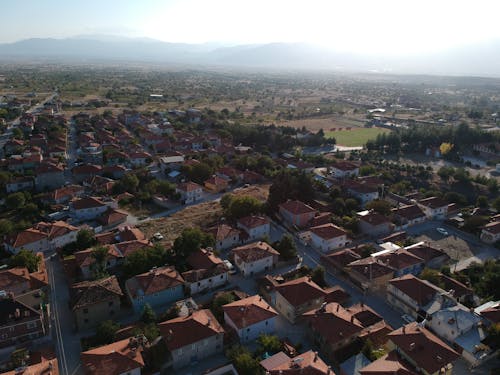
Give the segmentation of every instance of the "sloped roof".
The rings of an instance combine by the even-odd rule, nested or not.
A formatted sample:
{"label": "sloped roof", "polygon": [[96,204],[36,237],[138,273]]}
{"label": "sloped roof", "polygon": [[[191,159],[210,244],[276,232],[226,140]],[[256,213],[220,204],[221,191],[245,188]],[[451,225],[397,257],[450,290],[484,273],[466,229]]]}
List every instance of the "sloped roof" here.
{"label": "sloped roof", "polygon": [[400,357],[396,351],[393,351],[371,363],[359,370],[360,375],[417,375],[417,373],[413,366],[406,361]]}
{"label": "sloped roof", "polygon": [[242,329],[262,321],[269,319],[278,315],[278,314],[260,295],[256,295],[232,302],[223,306],[224,313],[228,316],[238,329]]}
{"label": "sloped roof", "polygon": [[422,306],[426,305],[433,300],[435,295],[439,292],[438,288],[434,286],[430,283],[424,280],[421,280],[413,275],[409,274],[390,280],[389,282],[392,286],[398,289],[418,303],[421,307]]}
{"label": "sloped roof", "polygon": [[319,237],[327,240],[343,236],[347,234],[343,229],[331,223],[327,223],[329,224],[326,224],[310,228],[310,231]]}
{"label": "sloped roof", "polygon": [[290,358],[287,362],[282,362],[275,367],[269,370],[270,375],[336,375],[333,371],[318,355],[317,353],[311,350],[300,354],[293,358]]}
{"label": "sloped roof", "polygon": [[155,268],[145,273],[137,275],[126,281],[126,286],[133,298],[136,298],[142,295],[149,295],[173,288],[183,284],[184,280],[174,267],[166,266],[168,267]]}
{"label": "sloped roof", "polygon": [[71,285],[71,291],[73,295],[73,310],[75,310],[91,305],[120,297],[123,295],[116,276],[110,276],[110,277],[94,281],[85,281]]}
{"label": "sloped roof", "polygon": [[296,200],[290,200],[286,202],[279,205],[280,209],[286,210],[287,211],[294,215],[299,215],[308,213],[312,213],[316,212],[316,210],[310,206],[300,201]]}
{"label": "sloped roof", "polygon": [[231,250],[231,253],[239,258],[246,263],[253,262],[257,260],[272,256],[279,256],[279,252],[277,251],[268,244],[264,242],[260,241],[235,248]]}
{"label": "sloped roof", "polygon": [[189,316],[176,318],[163,322],[158,325],[161,334],[164,339],[168,349],[171,351],[190,345],[199,341],[219,334],[223,334],[224,330],[217,320],[215,318],[210,310],[205,309],[195,311]]}
{"label": "sloped roof", "polygon": [[300,278],[288,281],[275,287],[276,291],[280,293],[292,306],[300,306],[307,302],[321,297],[325,297],[327,293],[308,276],[305,276]]}

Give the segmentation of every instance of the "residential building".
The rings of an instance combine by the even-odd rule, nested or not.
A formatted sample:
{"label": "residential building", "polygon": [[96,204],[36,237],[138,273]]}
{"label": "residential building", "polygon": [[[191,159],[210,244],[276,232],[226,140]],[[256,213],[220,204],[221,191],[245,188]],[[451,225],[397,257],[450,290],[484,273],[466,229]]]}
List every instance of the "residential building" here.
{"label": "residential building", "polygon": [[189,204],[193,203],[202,199],[202,195],[203,187],[193,182],[183,183],[179,184],[176,188],[176,192],[180,194],[181,198],[181,202],[184,204]]}
{"label": "residential building", "polygon": [[205,309],[195,311],[190,315],[176,318],[160,323],[159,326],[160,333],[166,344],[173,369],[177,369],[199,361],[216,354],[223,352],[223,342],[224,330],[209,309]]}
{"label": "residential building", "polygon": [[378,185],[356,181],[347,181],[344,185],[349,195],[357,199],[361,202],[361,206],[364,207],[367,203],[380,198]]}
{"label": "residential building", "polygon": [[218,250],[225,250],[230,248],[241,243],[241,234],[240,230],[236,229],[229,225],[225,224],[220,224],[215,227],[208,230],[209,233],[213,235],[215,242],[215,248]]}
{"label": "residential building", "polygon": [[40,222],[34,225],[33,228],[42,232],[46,234],[49,241],[50,247],[52,249],[59,249],[65,246],[70,243],[76,242],[77,236],[80,229],[67,223],[64,221],[56,221],[52,223]]}
{"label": "residential building", "polygon": [[288,320],[293,323],[306,312],[319,307],[324,303],[327,292],[313,281],[308,275],[300,278],[288,281],[278,285],[275,288],[275,309]]}
{"label": "residential building", "polygon": [[125,290],[128,298],[131,302],[136,312],[141,312],[146,304],[148,304],[153,307],[166,306],[184,297],[184,280],[174,267],[166,266],[167,267],[155,268],[145,273],[137,275],[129,279],[125,283]]}
{"label": "residential building", "polygon": [[98,218],[98,222],[102,225],[102,230],[108,230],[126,222],[128,217],[128,212],[119,209],[109,208]]}
{"label": "residential building", "polygon": [[408,252],[424,260],[425,266],[431,268],[435,269],[439,269],[446,263],[450,260],[450,257],[443,251],[435,248],[428,245],[424,242],[420,242],[403,248]]}
{"label": "residential building", "polygon": [[86,330],[97,326],[100,322],[108,319],[112,319],[115,314],[120,311],[120,299],[123,295],[116,276],[113,276],[94,281],[84,281],[72,285],[70,291],[72,302],[72,309],[75,315],[76,324],[79,330]]}
{"label": "residential building", "polygon": [[422,223],[426,221],[427,217],[423,210],[419,206],[415,204],[405,205],[399,205],[398,203],[398,207],[391,210],[394,216],[396,226],[401,229],[405,229],[414,225]]}
{"label": "residential building", "polygon": [[372,362],[367,364],[358,371],[359,375],[387,375],[391,374],[400,375],[417,375],[418,373],[415,367],[402,357],[398,352],[394,350]]}
{"label": "residential building", "polygon": [[75,200],[70,203],[70,211],[72,216],[76,219],[80,221],[89,220],[93,220],[101,216],[105,212],[107,211],[109,207],[106,203],[99,199],[94,197],[86,197],[84,198],[80,198]]}
{"label": "residential building", "polygon": [[331,223],[330,223],[310,228],[310,233],[312,246],[324,252],[328,252],[329,251],[347,246],[351,242],[348,240],[347,233],[343,229]]}
{"label": "residential building", "polygon": [[217,288],[225,285],[228,281],[228,273],[229,271],[223,260],[216,256],[211,249],[200,249],[190,254],[187,260],[187,264],[193,269],[182,273],[182,276],[186,287],[192,295]]}
{"label": "residential building", "polygon": [[51,249],[51,246],[47,234],[39,230],[33,228],[29,228],[20,232],[19,233],[7,236],[4,242],[4,246],[6,250],[14,254],[18,253],[21,249],[25,249],[29,250],[33,252],[43,252],[47,251]]}
{"label": "residential building", "polygon": [[353,282],[360,287],[365,290],[384,291],[388,283],[394,276],[395,270],[378,259],[370,256],[366,258],[360,259],[350,263],[347,266],[347,273]]}
{"label": "residential building", "polygon": [[65,182],[64,169],[61,165],[57,165],[53,163],[43,163],[38,166],[35,170],[35,186],[38,191],[41,191],[46,189],[51,190],[58,188],[64,185]]}
{"label": "residential building", "polygon": [[448,211],[448,203],[442,199],[437,197],[429,197],[418,201],[418,205],[424,212],[428,219],[445,219],[447,215]]}
{"label": "residential building", "polygon": [[60,375],[59,369],[58,362],[55,354],[47,355],[43,354],[35,353],[30,353],[30,364],[26,365],[21,368],[17,368],[13,370],[1,373],[3,375]]}
{"label": "residential building", "polygon": [[209,191],[213,193],[218,193],[223,192],[227,190],[229,186],[229,181],[216,175],[211,177],[204,182],[204,187]]}
{"label": "residential building", "polygon": [[81,197],[84,192],[84,188],[79,185],[68,185],[54,190],[48,194],[46,198],[44,198],[47,202],[55,204],[63,204],[67,203],[71,200],[76,197]]}
{"label": "residential building", "polygon": [[264,271],[272,269],[277,264],[279,253],[267,243],[263,242],[255,242],[250,244],[238,247],[231,250],[231,256],[234,260],[235,264],[240,270],[245,278]]}
{"label": "residential building", "polygon": [[359,223],[358,225],[361,232],[366,235],[373,237],[378,237],[389,234],[394,228],[394,224],[385,216],[375,211],[371,211],[367,213],[359,216]]}
{"label": "residential building", "polygon": [[424,375],[452,375],[453,362],[459,358],[459,354],[428,330],[415,322],[395,330],[388,335],[389,339],[389,348],[395,350],[401,357],[412,365],[416,369]]}
{"label": "residential building", "polygon": [[139,336],[122,340],[106,345],[85,351],[81,353],[81,363],[86,374],[91,375],[141,375],[141,370],[145,364],[142,352],[148,340],[143,336]]}
{"label": "residential building", "polygon": [[282,217],[289,225],[293,225],[302,228],[307,227],[311,221],[316,216],[317,211],[308,205],[300,201],[296,200],[290,200],[286,202],[279,205],[279,212]]}
{"label": "residential building", "polygon": [[275,329],[275,320],[278,314],[260,295],[255,295],[236,301],[232,302],[223,306],[224,318],[225,324],[233,328],[236,332],[241,342],[245,342],[252,341],[258,338],[260,334],[272,334]]}
{"label": "residential building", "polygon": [[357,164],[344,160],[336,161],[330,168],[330,172],[334,178],[342,179],[356,177],[359,175],[359,167]]}
{"label": "residential building", "polygon": [[385,264],[393,268],[395,277],[398,277],[402,275],[409,274],[418,275],[423,269],[425,264],[423,259],[409,252],[404,249],[398,249],[396,250],[386,250],[371,254],[372,257],[376,258]]}
{"label": "residential building", "polygon": [[237,223],[237,227],[245,231],[248,235],[248,239],[252,241],[256,240],[260,240],[270,235],[270,221],[266,216],[251,215],[238,219]]}
{"label": "residential building", "polygon": [[28,342],[31,342],[46,335],[47,333],[42,312],[26,305],[15,298],[4,293],[0,297],[0,348],[3,348]]}
{"label": "residential building", "polygon": [[319,357],[317,352],[310,350],[291,358],[283,352],[280,352],[268,358],[261,361],[260,363],[266,372],[266,374],[273,375],[335,375],[334,371]]}
{"label": "residential building", "polygon": [[16,177],[12,179],[10,179],[12,180],[5,184],[5,188],[7,193],[11,193],[15,192],[20,191],[30,190],[34,188],[34,181],[32,177]]}
{"label": "residential building", "polygon": [[474,310],[477,314],[481,315],[484,319],[491,324],[495,324],[500,323],[500,301],[491,301],[479,306]]}
{"label": "residential building", "polygon": [[481,233],[480,237],[483,242],[490,244],[494,244],[500,241],[500,221],[494,221],[496,222],[491,222],[485,225],[482,230]]}
{"label": "residential building", "polygon": [[306,312],[303,316],[306,322],[311,337],[321,350],[328,358],[333,359],[336,351],[352,343],[360,335],[364,328],[360,322],[352,314],[337,303],[324,303],[318,308]]}

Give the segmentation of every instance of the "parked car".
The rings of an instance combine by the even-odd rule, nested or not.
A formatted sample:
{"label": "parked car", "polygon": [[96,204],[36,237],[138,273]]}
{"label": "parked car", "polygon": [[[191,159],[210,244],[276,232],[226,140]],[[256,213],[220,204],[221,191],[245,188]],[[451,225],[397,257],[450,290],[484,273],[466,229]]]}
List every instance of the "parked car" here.
{"label": "parked car", "polygon": [[436,228],[436,231],[445,236],[447,236],[449,234],[444,228],[440,227]]}
{"label": "parked car", "polygon": [[229,271],[229,274],[233,275],[237,273],[237,271],[233,265],[229,260],[224,260],[224,264],[225,264]]}
{"label": "parked car", "polygon": [[165,238],[164,237],[160,232],[157,232],[153,234],[153,239],[157,240],[161,240]]}

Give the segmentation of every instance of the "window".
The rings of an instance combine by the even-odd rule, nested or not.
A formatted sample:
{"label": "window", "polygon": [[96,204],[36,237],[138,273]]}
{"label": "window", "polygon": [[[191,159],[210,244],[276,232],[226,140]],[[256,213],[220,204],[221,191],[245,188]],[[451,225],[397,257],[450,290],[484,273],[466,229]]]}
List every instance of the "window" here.
{"label": "window", "polygon": [[222,276],[221,274],[220,279],[223,279],[223,275]]}
{"label": "window", "polygon": [[267,326],[269,322],[267,320],[265,323],[266,327]]}

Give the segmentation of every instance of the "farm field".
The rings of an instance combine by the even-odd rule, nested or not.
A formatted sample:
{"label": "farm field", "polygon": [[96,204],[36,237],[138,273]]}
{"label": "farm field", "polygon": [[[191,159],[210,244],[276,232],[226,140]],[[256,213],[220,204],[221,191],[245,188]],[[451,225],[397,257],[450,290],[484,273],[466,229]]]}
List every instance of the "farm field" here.
{"label": "farm field", "polygon": [[378,134],[389,133],[390,131],[389,129],[381,128],[351,128],[351,130],[325,131],[325,137],[332,137],[336,139],[336,144],[349,147],[364,146],[368,140],[375,139]]}

